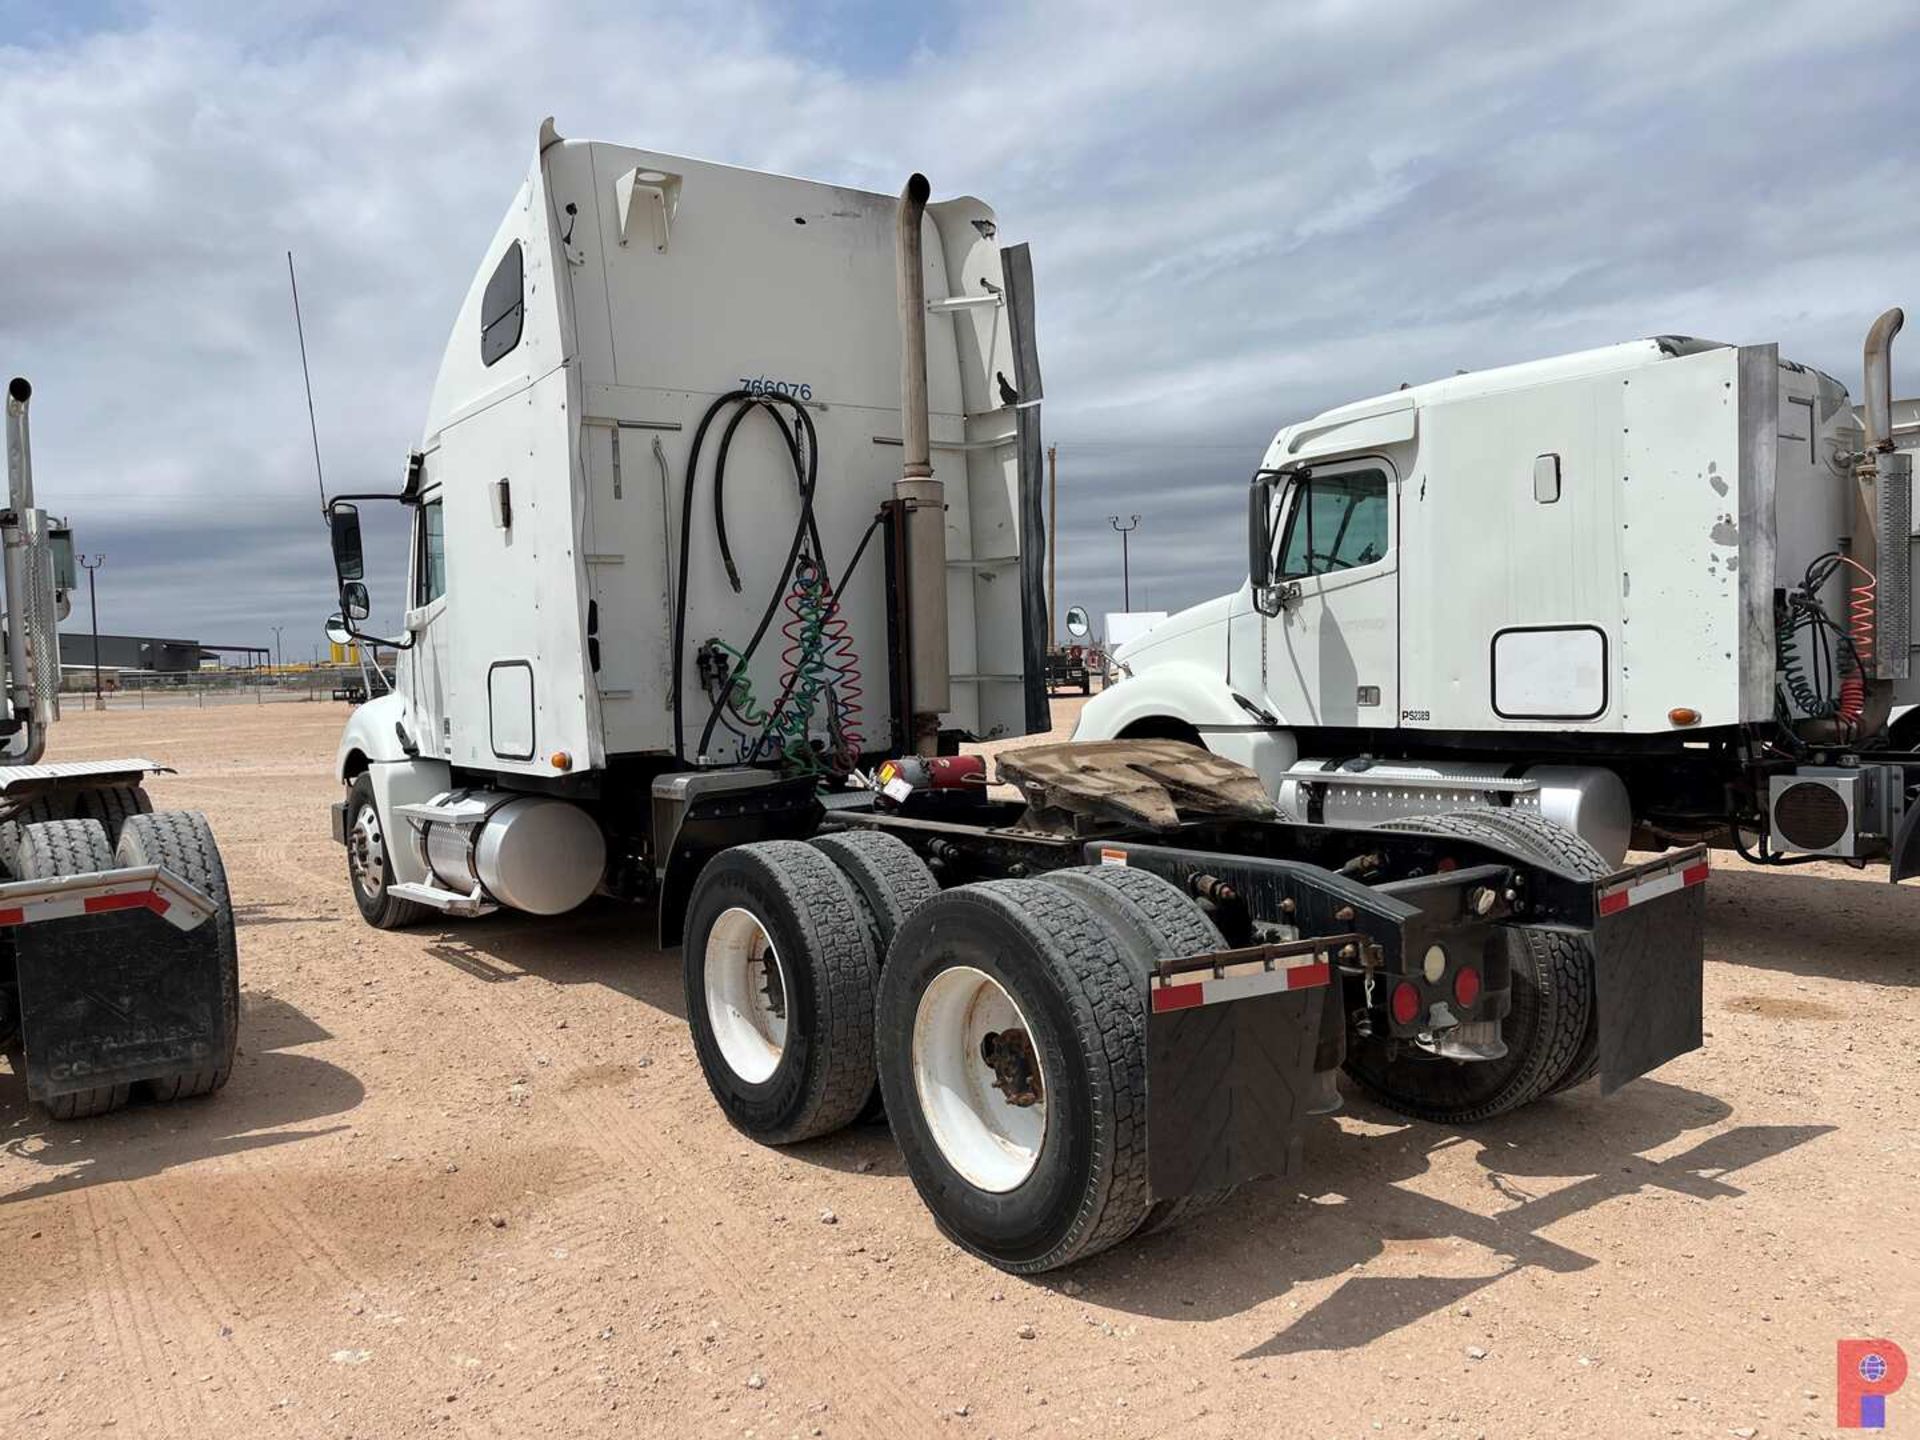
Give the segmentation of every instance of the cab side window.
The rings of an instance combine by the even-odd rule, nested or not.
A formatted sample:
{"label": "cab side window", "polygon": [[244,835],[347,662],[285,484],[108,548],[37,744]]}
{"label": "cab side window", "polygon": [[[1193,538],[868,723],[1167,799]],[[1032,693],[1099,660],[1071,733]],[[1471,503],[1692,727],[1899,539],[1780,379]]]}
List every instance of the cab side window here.
{"label": "cab side window", "polygon": [[1364,567],[1385,558],[1390,544],[1388,479],[1382,471],[1370,470],[1311,476],[1292,487],[1291,506],[1275,578],[1290,579]]}
{"label": "cab side window", "polygon": [[446,593],[446,568],[442,501],[435,497],[420,508],[416,525],[415,586],[413,602],[414,609],[424,606]]}

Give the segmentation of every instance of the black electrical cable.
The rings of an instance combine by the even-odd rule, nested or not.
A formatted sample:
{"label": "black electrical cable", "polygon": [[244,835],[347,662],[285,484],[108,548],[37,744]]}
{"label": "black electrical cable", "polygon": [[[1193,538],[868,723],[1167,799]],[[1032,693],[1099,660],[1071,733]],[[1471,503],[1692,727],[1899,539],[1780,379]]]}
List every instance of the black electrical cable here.
{"label": "black electrical cable", "polygon": [[[770,602],[748,645],[742,651],[738,668],[744,669],[777,610],[803,543],[814,530],[812,508],[818,461],[817,436],[811,416],[798,398],[739,389],[720,396],[707,409],[696,428],[688,456],[683,487],[679,563],[673,621],[674,682],[673,687],[674,750],[681,764],[689,764],[684,743],[684,667],[691,544],[692,507],[700,454],[710,425],[726,405],[746,400],[756,407],[784,403],[792,406],[798,421],[796,429],[806,434],[806,456],[803,464],[797,439],[789,439],[789,452],[795,463],[802,499],[801,514],[785,564],[775,582]],[[700,746],[703,753],[731,688],[727,686],[710,714]]]}

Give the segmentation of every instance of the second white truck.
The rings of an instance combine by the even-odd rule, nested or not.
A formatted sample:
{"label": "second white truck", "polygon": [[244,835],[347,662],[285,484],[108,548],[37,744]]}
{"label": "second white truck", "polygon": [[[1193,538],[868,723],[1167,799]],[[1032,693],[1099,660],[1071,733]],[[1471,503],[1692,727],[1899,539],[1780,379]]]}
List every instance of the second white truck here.
{"label": "second white truck", "polygon": [[1466,808],[1543,815],[1579,834],[1612,863],[1634,848],[1710,843],[1774,865],[1820,858],[1884,866],[1895,881],[1920,872],[1920,675],[1913,670],[1911,449],[1920,438],[1909,404],[1890,401],[1891,345],[1903,315],[1888,310],[1865,341],[1865,401],[1856,408],[1838,380],[1782,358],[1775,347],[1659,337],[1402,388],[1280,429],[1253,476],[1248,516],[1249,578],[1234,592],[1172,616],[1119,652],[1119,681],[1085,707],[1076,738],[1183,738],[1253,767],[1288,816],[1359,826]]}

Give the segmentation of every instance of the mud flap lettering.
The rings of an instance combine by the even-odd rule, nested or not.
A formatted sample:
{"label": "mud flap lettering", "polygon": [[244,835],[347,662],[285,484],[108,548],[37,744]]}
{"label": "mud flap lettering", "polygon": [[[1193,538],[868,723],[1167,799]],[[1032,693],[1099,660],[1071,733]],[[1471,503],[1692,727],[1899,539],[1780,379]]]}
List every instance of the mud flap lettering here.
{"label": "mud flap lettering", "polygon": [[[1316,1053],[1320,1048],[1323,1010],[1338,993],[1326,984],[1324,966],[1317,982],[1230,998],[1148,1006],[1148,1183],[1156,1201],[1226,1188],[1253,1178],[1291,1174],[1299,1164],[1301,1135],[1313,1097]],[[1162,994],[1188,988],[1171,985]]]}
{"label": "mud flap lettering", "polygon": [[202,924],[184,931],[148,908],[123,908],[20,926],[15,931],[29,1094],[40,1101],[101,1085],[152,1079],[206,1068],[208,1057],[228,1051],[223,958],[218,924]]}
{"label": "mud flap lettering", "polygon": [[1699,1048],[1703,1040],[1703,975],[1706,861],[1704,849],[1696,847],[1597,882],[1596,913],[1593,938],[1598,1035],[1598,1065],[1603,1095],[1679,1056]]}

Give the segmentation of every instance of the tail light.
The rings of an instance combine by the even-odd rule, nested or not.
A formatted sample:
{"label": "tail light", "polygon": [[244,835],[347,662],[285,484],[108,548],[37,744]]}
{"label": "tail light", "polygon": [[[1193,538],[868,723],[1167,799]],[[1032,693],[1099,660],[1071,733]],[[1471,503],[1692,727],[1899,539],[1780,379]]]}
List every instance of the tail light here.
{"label": "tail light", "polygon": [[1461,1008],[1471,1008],[1475,1003],[1482,992],[1482,977],[1476,968],[1466,965],[1456,972],[1453,988],[1454,998]]}
{"label": "tail light", "polygon": [[1416,986],[1409,981],[1402,981],[1395,986],[1390,997],[1390,1012],[1394,1023],[1404,1026],[1413,1023],[1420,1013],[1420,995]]}

